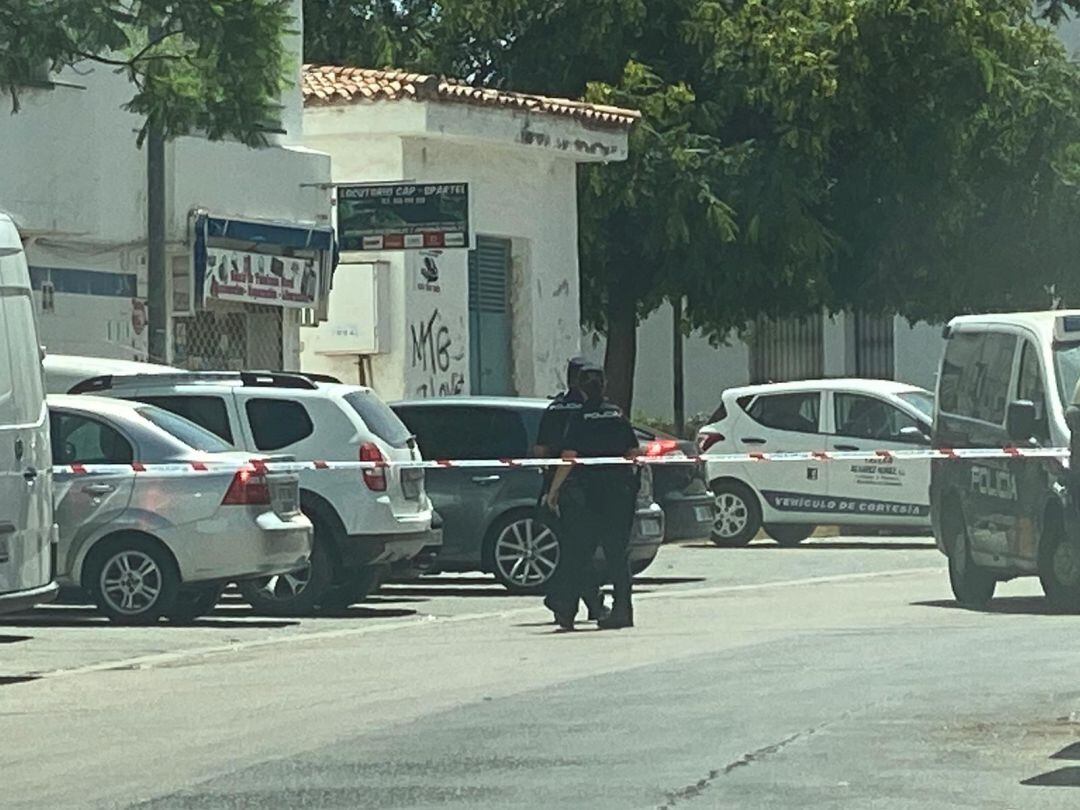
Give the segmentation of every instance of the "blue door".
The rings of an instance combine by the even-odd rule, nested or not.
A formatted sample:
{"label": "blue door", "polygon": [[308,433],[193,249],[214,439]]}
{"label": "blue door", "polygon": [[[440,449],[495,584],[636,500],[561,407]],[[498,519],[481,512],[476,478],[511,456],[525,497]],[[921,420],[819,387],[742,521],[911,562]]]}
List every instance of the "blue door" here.
{"label": "blue door", "polygon": [[468,289],[471,394],[477,395],[514,395],[512,375],[511,352],[512,337],[508,282],[511,260],[511,240],[476,236],[476,249],[469,252]]}

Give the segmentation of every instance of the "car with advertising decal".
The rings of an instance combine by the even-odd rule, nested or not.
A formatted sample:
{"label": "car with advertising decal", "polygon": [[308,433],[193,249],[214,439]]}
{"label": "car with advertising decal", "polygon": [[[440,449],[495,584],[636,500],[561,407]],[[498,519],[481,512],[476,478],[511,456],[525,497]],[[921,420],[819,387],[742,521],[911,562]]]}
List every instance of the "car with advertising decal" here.
{"label": "car with advertising decal", "polygon": [[314,524],[314,542],[309,565],[295,572],[240,583],[241,593],[258,611],[272,615],[306,615],[318,609],[339,609],[368,596],[394,567],[423,567],[441,544],[441,531],[433,521],[433,508],[425,490],[423,468],[394,466],[393,462],[422,460],[413,437],[395,414],[369,387],[343,384],[325,376],[282,372],[164,372],[96,376],[73,386],[71,393],[89,393],[144,402],[178,414],[212,432],[231,445],[250,453],[283,454],[300,461],[388,462],[386,466],[363,469],[311,469],[300,472],[301,508]]}
{"label": "car with advertising decal", "polygon": [[810,536],[818,525],[927,528],[929,517],[928,492],[929,461],[898,462],[886,456],[876,460],[722,461],[718,456],[773,452],[819,453],[906,450],[930,444],[933,395],[922,388],[894,381],[861,379],[830,379],[745,386],[726,390],[711,422],[698,432],[698,448],[706,463],[708,484],[714,496],[713,542],[724,547],[749,543],[761,529],[782,545],[796,545]]}
{"label": "car with advertising decal", "polygon": [[[284,574],[305,565],[311,552],[312,524],[300,511],[298,474],[260,470],[249,453],[238,452],[214,434],[166,410],[142,403],[91,396],[49,395],[48,403],[59,541],[56,578],[61,585],[84,589],[111,621],[124,624],[150,624],[162,617],[184,623],[211,611],[228,582]],[[180,466],[179,471],[154,465]]]}
{"label": "car with advertising decal", "polygon": [[945,327],[945,347],[940,366],[933,435],[936,448],[1017,448],[1012,455],[1003,453],[1000,458],[966,458],[935,460],[931,466],[931,516],[936,545],[948,557],[951,588],[959,602],[972,607],[984,607],[992,598],[997,582],[1025,575],[1038,576],[1048,601],[1057,609],[1080,610],[1080,524],[1073,476],[1078,458],[1022,458],[1023,449],[1076,446],[1080,435],[1080,405],[1076,396],[1080,370],[1080,310],[977,315],[956,317]]}

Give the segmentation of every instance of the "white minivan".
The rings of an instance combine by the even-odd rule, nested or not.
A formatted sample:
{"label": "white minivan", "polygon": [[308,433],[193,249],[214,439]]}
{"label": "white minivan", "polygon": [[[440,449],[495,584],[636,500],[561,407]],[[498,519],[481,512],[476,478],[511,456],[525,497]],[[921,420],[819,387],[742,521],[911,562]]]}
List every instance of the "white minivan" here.
{"label": "white minivan", "polygon": [[12,219],[0,212],[0,613],[11,613],[54,599],[59,589],[53,580],[52,556],[56,535],[53,518],[51,461],[48,417],[45,403],[41,355],[28,270],[21,239]]}

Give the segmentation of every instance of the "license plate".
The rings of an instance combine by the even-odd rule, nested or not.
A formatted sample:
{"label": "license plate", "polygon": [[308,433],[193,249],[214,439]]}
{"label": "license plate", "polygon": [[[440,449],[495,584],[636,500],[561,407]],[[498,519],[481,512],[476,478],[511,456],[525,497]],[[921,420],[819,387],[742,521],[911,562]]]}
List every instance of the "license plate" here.
{"label": "license plate", "polygon": [[403,469],[401,479],[403,495],[408,499],[418,499],[420,495],[421,484],[424,474],[422,469]]}
{"label": "license plate", "polygon": [[275,513],[281,516],[286,516],[298,513],[297,492],[297,486],[295,482],[287,484],[280,484],[273,486],[271,500]]}
{"label": "license plate", "polygon": [[714,516],[712,507],[706,506],[696,506],[694,509],[695,520],[699,522],[712,522]]}
{"label": "license plate", "polygon": [[652,520],[647,520],[642,523],[641,530],[643,536],[650,537],[659,536],[661,533],[660,522]]}

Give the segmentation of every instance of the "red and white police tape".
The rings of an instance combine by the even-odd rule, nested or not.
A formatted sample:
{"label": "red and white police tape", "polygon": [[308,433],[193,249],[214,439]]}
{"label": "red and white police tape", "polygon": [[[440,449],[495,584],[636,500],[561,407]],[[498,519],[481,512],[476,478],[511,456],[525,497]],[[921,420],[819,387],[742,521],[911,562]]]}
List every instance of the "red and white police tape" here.
{"label": "red and white police tape", "polygon": [[1068,460],[1069,448],[1005,448],[918,448],[899,450],[781,452],[758,452],[688,456],[682,454],[642,455],[629,459],[621,457],[581,458],[570,460],[537,458],[517,459],[495,459],[386,461],[281,461],[253,459],[245,465],[232,460],[157,464],[74,464],[53,466],[53,474],[72,475],[113,474],[186,474],[251,468],[258,472],[304,472],[316,470],[357,470],[384,469],[393,467],[413,469],[478,468],[540,468],[558,466],[660,465],[693,463],[836,462],[892,463],[919,460],[1050,459]]}

